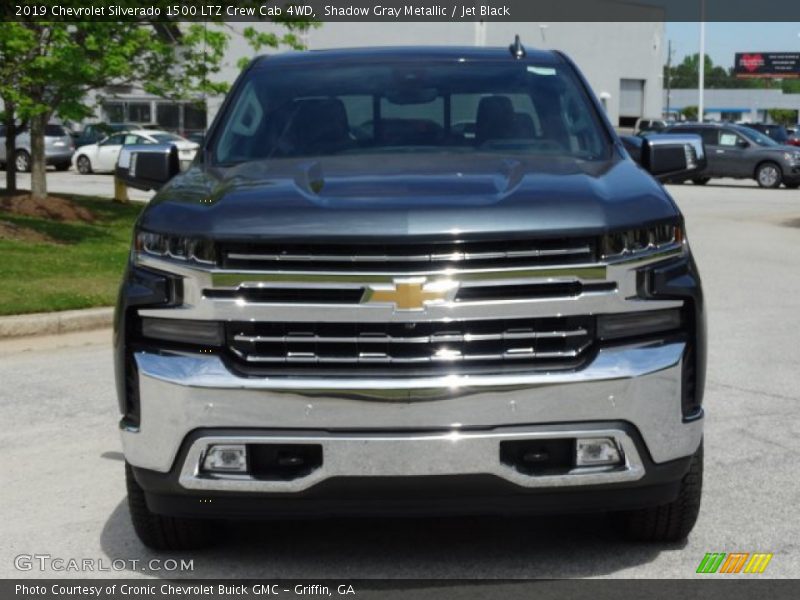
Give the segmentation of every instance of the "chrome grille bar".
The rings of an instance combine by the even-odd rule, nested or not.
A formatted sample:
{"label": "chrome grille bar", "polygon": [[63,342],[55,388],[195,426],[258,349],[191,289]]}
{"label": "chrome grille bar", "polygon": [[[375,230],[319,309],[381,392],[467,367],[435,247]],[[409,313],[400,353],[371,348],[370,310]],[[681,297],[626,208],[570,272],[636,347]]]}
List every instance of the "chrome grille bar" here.
{"label": "chrome grille bar", "polygon": [[388,365],[412,368],[436,369],[456,364],[479,368],[495,368],[503,363],[519,366],[551,365],[558,361],[563,369],[576,365],[594,342],[595,319],[591,316],[518,319],[485,319],[473,322],[393,324],[339,323],[318,322],[314,323],[238,322],[226,324],[228,348],[239,361],[256,369],[267,369],[281,364],[285,369],[315,365],[321,369],[332,365],[364,372]]}
{"label": "chrome grille bar", "polygon": [[498,341],[518,339],[535,339],[564,338],[578,336],[584,336],[588,334],[587,329],[579,328],[574,330],[562,331],[541,332],[529,330],[519,330],[490,334],[442,334],[426,336],[401,337],[382,334],[351,336],[322,336],[314,334],[306,334],[296,333],[279,336],[247,335],[240,334],[234,335],[234,340],[238,342],[267,343],[389,343],[416,344],[443,343],[481,341]]}
{"label": "chrome grille bar", "polygon": [[574,247],[500,251],[474,252],[455,252],[408,255],[332,254],[253,253],[231,252],[225,254],[229,260],[254,261],[297,262],[349,262],[356,263],[363,262],[370,263],[393,262],[454,262],[476,260],[489,260],[513,258],[536,258],[560,256],[591,256],[592,248],[588,245]]}
{"label": "chrome grille bar", "polygon": [[406,357],[399,357],[379,352],[361,352],[357,355],[351,356],[320,356],[313,352],[289,352],[281,356],[272,356],[256,354],[246,354],[234,348],[234,352],[249,363],[266,363],[277,364],[294,363],[317,364],[411,364],[445,363],[465,361],[491,361],[576,358],[592,344],[588,341],[578,347],[570,350],[537,352],[533,347],[512,348],[502,353],[464,354],[457,351],[452,351],[424,356]]}

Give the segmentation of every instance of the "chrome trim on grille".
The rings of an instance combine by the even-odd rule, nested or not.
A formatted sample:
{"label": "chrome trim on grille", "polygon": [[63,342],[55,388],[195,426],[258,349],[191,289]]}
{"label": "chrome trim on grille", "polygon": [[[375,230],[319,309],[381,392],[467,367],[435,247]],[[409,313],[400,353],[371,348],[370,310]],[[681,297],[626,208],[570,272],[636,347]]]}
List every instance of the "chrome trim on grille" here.
{"label": "chrome trim on grille", "polygon": [[[594,360],[585,368],[575,372],[529,372],[494,375],[462,374],[403,377],[401,384],[395,378],[363,377],[308,376],[241,378],[232,373],[218,356],[159,355],[146,352],[136,352],[135,359],[141,376],[182,386],[215,389],[239,389],[306,392],[313,396],[323,389],[328,396],[351,396],[355,390],[364,391],[370,399],[379,400],[396,399],[398,391],[403,391],[406,400],[415,391],[423,391],[423,397],[428,398],[424,390],[437,390],[445,396],[457,396],[478,391],[499,391],[503,388],[513,388],[606,380],[626,380],[665,369],[678,364],[686,344],[680,343],[648,344],[618,348],[601,349]],[[356,394],[361,399],[365,394]]]}
{"label": "chrome trim on grille", "polygon": [[453,262],[475,260],[515,258],[533,258],[561,256],[591,255],[592,250],[589,245],[571,248],[541,249],[483,252],[458,252],[438,254],[400,255],[385,255],[307,254],[271,253],[267,254],[253,253],[230,252],[226,254],[227,258],[233,260],[291,262],[348,262],[357,263],[361,262],[372,263],[399,262]]}
{"label": "chrome trim on grille", "polygon": [[[643,266],[677,256],[681,250],[623,262],[566,265],[562,267],[545,266],[484,269],[457,269],[433,270],[420,273],[394,273],[384,269],[373,272],[277,271],[241,272],[192,266],[147,256],[137,256],[137,262],[143,266],[183,276],[183,305],[175,308],[151,308],[138,310],[140,315],[163,318],[229,321],[298,322],[317,322],[345,323],[357,320],[364,323],[466,321],[490,318],[504,319],[586,315],[678,308],[684,303],[679,300],[643,300],[638,297],[636,271]],[[584,290],[578,295],[511,298],[493,298],[465,301],[454,300],[427,304],[423,310],[398,310],[391,304],[353,304],[275,301],[271,302],[248,301],[239,297],[207,297],[205,290],[268,287],[322,289],[362,289],[370,285],[388,284],[410,277],[421,277],[432,284],[444,280],[456,281],[461,289],[494,286],[534,285],[538,283],[606,282],[617,286],[606,290]]]}
{"label": "chrome trim on grille", "polygon": [[[633,440],[620,429],[566,429],[538,426],[526,428],[504,428],[487,432],[451,431],[442,433],[376,434],[329,434],[325,433],[204,436],[191,445],[179,476],[179,484],[187,489],[241,492],[300,492],[332,477],[386,477],[487,474],[496,476],[525,488],[576,486],[633,481],[643,478],[645,470]],[[313,444],[322,446],[323,464],[303,477],[289,480],[264,480],[241,475],[203,474],[200,469],[208,447],[217,444]],[[545,475],[527,475],[500,461],[500,443],[506,441],[560,439],[575,439],[605,437],[614,439],[621,452],[623,463],[618,466],[596,467],[576,467],[565,473]]]}
{"label": "chrome trim on grille", "polygon": [[353,288],[373,284],[391,284],[398,279],[421,278],[441,279],[456,278],[464,287],[483,285],[507,285],[511,283],[520,283],[590,281],[601,281],[606,279],[606,267],[602,265],[586,265],[571,267],[561,267],[484,269],[432,270],[404,273],[368,272],[327,272],[315,271],[311,272],[295,271],[286,272],[248,271],[228,271],[210,270],[210,283],[207,287],[215,289],[234,289],[241,286],[266,284],[317,287]]}
{"label": "chrome trim on grille", "polygon": [[269,363],[273,364],[290,363],[325,364],[363,364],[367,363],[396,364],[419,364],[478,361],[499,361],[503,360],[573,358],[578,356],[591,345],[592,341],[588,341],[577,348],[566,351],[537,351],[530,347],[512,348],[502,353],[490,354],[463,354],[457,351],[440,351],[429,356],[407,357],[392,356],[382,352],[362,352],[357,356],[319,356],[313,352],[288,352],[283,356],[269,356],[252,353],[245,354],[235,348],[231,350],[238,356],[249,363]]}
{"label": "chrome trim on grille", "polygon": [[308,322],[321,321],[345,323],[352,321],[356,312],[360,323],[465,320],[483,320],[489,314],[499,319],[507,318],[548,317],[557,314],[563,316],[621,312],[628,312],[677,308],[684,304],[679,300],[654,301],[650,300],[626,299],[616,292],[583,295],[568,299],[507,300],[491,302],[459,302],[428,305],[424,311],[398,311],[386,305],[286,304],[250,304],[229,300],[200,301],[172,309],[139,309],[140,316],[164,318],[233,321],[245,319],[268,322]]}
{"label": "chrome trim on grille", "polygon": [[580,328],[575,330],[565,331],[540,332],[534,331],[508,331],[497,334],[445,334],[411,337],[402,337],[387,335],[368,335],[337,337],[330,337],[315,335],[309,335],[291,334],[282,336],[238,335],[233,336],[236,341],[255,342],[270,342],[293,343],[297,342],[330,343],[396,343],[417,344],[504,340],[521,339],[532,339],[574,337],[589,334],[586,329]]}

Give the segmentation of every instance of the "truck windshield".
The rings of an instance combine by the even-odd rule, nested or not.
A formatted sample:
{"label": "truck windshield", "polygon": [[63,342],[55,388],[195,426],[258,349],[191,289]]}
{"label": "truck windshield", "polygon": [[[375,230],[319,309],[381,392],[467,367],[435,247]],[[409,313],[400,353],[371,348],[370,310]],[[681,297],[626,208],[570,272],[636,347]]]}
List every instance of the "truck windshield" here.
{"label": "truck windshield", "polygon": [[256,67],[240,87],[212,143],[211,154],[215,163],[224,165],[263,159],[385,153],[462,152],[561,156],[581,160],[600,160],[610,156],[610,142],[586,93],[570,66],[562,64],[532,64],[521,61],[449,62],[423,64],[401,61],[342,65],[301,65],[291,68],[272,66]]}

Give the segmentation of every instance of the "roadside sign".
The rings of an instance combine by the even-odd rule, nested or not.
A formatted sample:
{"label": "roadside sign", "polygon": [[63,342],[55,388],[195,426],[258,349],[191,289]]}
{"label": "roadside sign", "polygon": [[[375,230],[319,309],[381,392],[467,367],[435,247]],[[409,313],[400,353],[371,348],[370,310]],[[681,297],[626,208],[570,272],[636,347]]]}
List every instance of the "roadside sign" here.
{"label": "roadside sign", "polygon": [[800,52],[753,52],[749,53],[736,53],[734,71],[736,78],[800,78]]}

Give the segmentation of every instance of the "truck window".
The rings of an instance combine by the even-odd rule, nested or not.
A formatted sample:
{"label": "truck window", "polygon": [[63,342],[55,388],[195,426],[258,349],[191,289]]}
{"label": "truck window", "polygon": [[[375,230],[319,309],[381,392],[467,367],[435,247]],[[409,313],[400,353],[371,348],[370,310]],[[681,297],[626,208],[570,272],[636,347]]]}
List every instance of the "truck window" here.
{"label": "truck window", "polygon": [[719,145],[726,147],[735,147],[740,141],[744,141],[742,137],[741,137],[735,133],[728,131],[721,131],[719,139]]}
{"label": "truck window", "polygon": [[719,144],[719,130],[714,128],[703,128],[693,132],[700,134],[704,144],[710,146],[715,146]]}
{"label": "truck window", "polygon": [[514,61],[484,61],[474,64],[444,62],[421,66],[407,62],[308,66],[301,69],[282,69],[269,63],[250,72],[223,118],[219,130],[211,141],[213,161],[226,165],[252,160],[375,153],[420,152],[480,152],[513,155],[544,155],[594,161],[610,156],[610,144],[589,98],[570,67],[562,64],[535,65]]}

